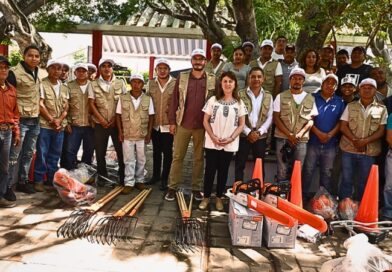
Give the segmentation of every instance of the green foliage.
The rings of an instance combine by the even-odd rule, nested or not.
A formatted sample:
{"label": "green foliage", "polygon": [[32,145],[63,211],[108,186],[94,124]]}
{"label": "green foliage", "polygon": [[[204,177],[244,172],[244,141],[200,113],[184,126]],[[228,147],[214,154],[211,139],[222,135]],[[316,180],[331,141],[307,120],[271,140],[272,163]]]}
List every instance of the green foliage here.
{"label": "green foliage", "polygon": [[40,8],[37,12],[30,16],[30,18],[35,27],[40,31],[63,31],[72,28],[74,25],[82,23],[97,23],[97,24],[105,22],[112,23],[117,22],[124,23],[129,16],[136,11],[139,10],[139,0],[129,0],[123,3],[118,3],[118,1],[104,0],[87,1],[67,0],[54,0],[48,2]]}
{"label": "green foliage", "polygon": [[11,66],[16,66],[19,62],[23,60],[23,58],[22,54],[18,51],[11,51],[8,58],[10,63],[11,63]]}
{"label": "green foliage", "polygon": [[87,57],[84,51],[82,50],[78,51],[73,54],[74,63],[83,63],[87,62]]}

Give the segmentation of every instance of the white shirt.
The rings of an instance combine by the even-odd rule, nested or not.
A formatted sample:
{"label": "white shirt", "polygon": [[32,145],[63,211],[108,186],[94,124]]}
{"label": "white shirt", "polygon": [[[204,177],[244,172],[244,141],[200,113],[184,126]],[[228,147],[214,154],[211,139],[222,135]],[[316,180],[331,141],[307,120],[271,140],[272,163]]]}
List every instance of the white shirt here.
{"label": "white shirt", "polygon": [[272,54],[272,59],[279,61],[277,60],[283,60],[284,59],[284,55],[282,54],[277,54],[274,50]]}
{"label": "white shirt", "polygon": [[83,94],[85,94],[88,86],[88,83],[84,84],[86,85],[79,85],[80,89],[81,90]]}
{"label": "white shirt", "polygon": [[[57,81],[57,83],[58,84],[54,85],[51,83],[50,83],[55,93],[57,99],[60,95],[61,85],[62,85],[61,81]],[[40,97],[41,99],[45,99],[45,94],[42,84],[40,86]],[[68,92],[66,98],[69,99],[69,95]]]}
{"label": "white shirt", "polygon": [[[275,76],[281,76],[283,73],[282,68],[280,62],[278,62],[275,72]],[[264,63],[263,65],[261,62],[259,57],[257,60],[258,66],[263,69],[264,69],[267,64],[273,61],[273,59],[272,58]]]}
{"label": "white shirt", "polygon": [[[252,112],[248,113],[248,117],[252,127],[256,127],[262,105],[262,101],[264,96],[264,90],[262,89],[257,97],[256,98],[254,94],[248,86],[247,93],[250,98],[251,98],[252,106]],[[266,121],[264,122],[258,130],[261,134],[267,133],[270,126],[271,126],[273,117],[273,102],[271,99],[270,107],[268,112]],[[252,129],[245,125],[244,130],[244,132],[247,136],[251,131]]]}
{"label": "white shirt", "polygon": [[[292,94],[294,100],[296,104],[300,105],[308,93],[307,93],[303,91],[299,94]],[[275,99],[273,105],[273,111],[276,112],[280,112],[280,94],[278,94]],[[317,116],[318,114],[316,103],[313,103],[313,107],[310,114],[312,115],[310,116]]]}
{"label": "white shirt", "polygon": [[[142,96],[146,94],[143,94],[136,98],[131,95],[131,100],[134,106],[135,110],[137,110],[140,105]],[[155,113],[153,103],[151,97],[150,98],[149,111],[149,115],[154,115]],[[117,114],[122,114],[122,108],[121,99],[119,99],[117,104],[116,111]]]}

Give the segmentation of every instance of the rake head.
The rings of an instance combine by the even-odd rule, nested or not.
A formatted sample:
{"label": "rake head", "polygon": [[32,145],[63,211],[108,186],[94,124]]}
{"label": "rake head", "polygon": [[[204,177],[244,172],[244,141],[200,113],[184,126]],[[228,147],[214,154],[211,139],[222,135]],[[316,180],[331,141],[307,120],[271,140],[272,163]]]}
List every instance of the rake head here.
{"label": "rake head", "polygon": [[60,226],[57,231],[57,237],[61,236],[65,238],[80,238],[84,236],[84,235],[88,230],[91,223],[92,222],[95,215],[92,211],[84,209],[80,209],[82,210],[77,210],[72,212],[63,225]]}
{"label": "rake head", "polygon": [[177,218],[176,223],[174,243],[175,246],[181,249],[194,251],[193,250],[194,247],[200,247],[204,245],[204,235],[203,224],[195,218]]}
{"label": "rake head", "polygon": [[130,242],[138,221],[137,217],[128,216],[124,216],[120,217],[110,216],[112,217],[104,217],[97,221],[97,223],[93,229],[87,237],[87,240],[92,243],[105,244],[111,245],[112,244],[116,245],[116,242],[120,240],[126,242]]}

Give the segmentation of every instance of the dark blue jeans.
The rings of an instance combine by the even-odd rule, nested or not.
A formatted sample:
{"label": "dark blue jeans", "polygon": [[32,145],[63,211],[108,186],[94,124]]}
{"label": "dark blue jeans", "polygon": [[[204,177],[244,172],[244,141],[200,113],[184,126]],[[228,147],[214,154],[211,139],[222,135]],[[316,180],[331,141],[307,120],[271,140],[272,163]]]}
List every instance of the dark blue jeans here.
{"label": "dark blue jeans", "polygon": [[44,175],[47,174],[47,178],[48,182],[52,182],[54,175],[58,168],[58,164],[61,154],[64,135],[64,131],[58,132],[51,129],[41,128],[37,143],[37,150],[35,163],[34,174],[34,179],[35,183],[43,182]]}
{"label": "dark blue jeans", "polygon": [[83,148],[82,162],[89,165],[91,164],[94,151],[94,131],[92,127],[88,126],[80,127],[76,126],[72,126],[72,134],[65,132],[64,147],[63,151],[65,151],[63,164],[64,168],[70,170],[75,168],[77,163],[77,154],[82,143],[83,144],[82,148]]}
{"label": "dark blue jeans", "polygon": [[303,182],[302,187],[303,195],[306,196],[310,194],[310,189],[315,181],[314,179],[314,175],[317,164],[319,164],[320,176],[320,180],[319,184],[325,188],[329,193],[332,193],[332,185],[331,180],[334,161],[336,154],[337,148],[335,145],[329,146],[324,145],[308,144],[306,157],[303,169]]}
{"label": "dark blue jeans", "polygon": [[356,200],[361,201],[367,181],[368,177],[371,167],[375,162],[375,157],[365,155],[361,154],[356,154],[342,151],[342,180],[339,189],[339,198],[342,199],[349,197],[352,197],[353,193],[354,179],[354,172],[358,172],[358,184],[357,195],[353,197]]}
{"label": "dark blue jeans", "polygon": [[[9,186],[13,185],[16,182],[22,183],[26,183],[29,181],[28,177],[31,163],[33,155],[36,145],[37,138],[40,132],[39,117],[35,118],[20,118],[20,133],[21,141],[18,146],[11,146],[10,156],[9,163]],[[14,167],[18,165],[19,160],[19,167]],[[16,178],[19,174],[19,179]]]}
{"label": "dark blue jeans", "polygon": [[6,131],[0,131],[0,198],[2,198],[5,193],[7,189],[8,182],[9,158],[11,144],[12,138],[12,133],[11,129]]}
{"label": "dark blue jeans", "polygon": [[385,185],[383,190],[384,200],[384,206],[381,211],[382,215],[388,217],[388,218],[392,218],[392,149],[389,149],[387,156],[386,154],[385,165]]}

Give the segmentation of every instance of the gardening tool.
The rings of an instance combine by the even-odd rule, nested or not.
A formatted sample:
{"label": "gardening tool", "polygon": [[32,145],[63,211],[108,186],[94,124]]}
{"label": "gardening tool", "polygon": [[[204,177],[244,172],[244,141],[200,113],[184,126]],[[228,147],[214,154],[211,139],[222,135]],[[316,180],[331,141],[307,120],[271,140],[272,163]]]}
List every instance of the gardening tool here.
{"label": "gardening tool", "polygon": [[61,236],[65,238],[78,238],[83,237],[89,228],[97,211],[101,209],[105,205],[115,198],[116,196],[120,194],[124,187],[117,187],[111,191],[92,205],[84,209],[80,209],[72,212],[63,225],[60,226],[57,231],[57,237]]}
{"label": "gardening tool", "polygon": [[181,217],[176,220],[175,236],[174,240],[175,246],[186,250],[188,249],[192,249],[193,246],[204,246],[204,235],[203,226],[201,222],[197,219],[191,217],[192,213],[193,194],[191,194],[189,206],[187,206],[183,191],[178,191],[180,192],[176,192],[177,200],[180,209]]}
{"label": "gardening tool", "polygon": [[145,189],[142,191],[134,198],[122,207],[113,215],[108,217],[104,217],[97,221],[96,225],[92,229],[87,236],[88,241],[93,243],[95,242],[108,245],[115,244],[119,240],[126,241],[130,241],[133,233],[136,227],[138,219],[135,215],[137,211],[141,206],[151,191],[153,189]]}

